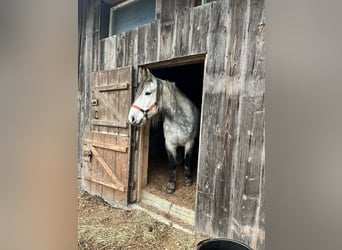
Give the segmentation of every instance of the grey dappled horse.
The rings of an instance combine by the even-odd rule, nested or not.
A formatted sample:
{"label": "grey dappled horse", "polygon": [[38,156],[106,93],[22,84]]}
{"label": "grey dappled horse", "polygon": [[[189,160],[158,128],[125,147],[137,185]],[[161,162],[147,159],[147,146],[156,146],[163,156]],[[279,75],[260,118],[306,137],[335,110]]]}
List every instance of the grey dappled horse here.
{"label": "grey dappled horse", "polygon": [[158,114],[162,114],[165,143],[168,156],[169,179],[166,189],[166,193],[174,193],[176,189],[176,167],[181,164],[181,156],[178,147],[184,147],[185,185],[188,187],[192,185],[191,162],[192,152],[195,140],[198,133],[199,112],[193,103],[176,87],[175,83],[157,78],[147,69],[142,69],[140,73],[141,75],[141,80],[138,87],[135,100],[131,107],[128,117],[129,122],[135,126],[140,127],[145,125],[147,120],[153,117],[155,118]]}

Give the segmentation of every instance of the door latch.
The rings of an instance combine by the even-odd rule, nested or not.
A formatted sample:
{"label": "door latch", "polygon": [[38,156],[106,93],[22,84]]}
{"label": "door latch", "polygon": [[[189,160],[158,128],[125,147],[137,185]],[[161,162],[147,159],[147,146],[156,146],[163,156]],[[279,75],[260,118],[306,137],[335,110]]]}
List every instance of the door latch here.
{"label": "door latch", "polygon": [[84,150],[83,153],[84,159],[85,161],[89,161],[90,162],[92,157],[92,153],[91,150]]}
{"label": "door latch", "polygon": [[98,106],[98,99],[92,99],[91,101],[91,105],[94,106]]}

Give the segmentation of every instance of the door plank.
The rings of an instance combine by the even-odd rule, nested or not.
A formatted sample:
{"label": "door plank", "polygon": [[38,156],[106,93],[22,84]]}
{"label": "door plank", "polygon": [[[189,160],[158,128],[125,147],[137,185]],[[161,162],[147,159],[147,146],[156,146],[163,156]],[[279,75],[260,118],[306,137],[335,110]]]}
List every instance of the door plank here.
{"label": "door plank", "polygon": [[103,126],[108,127],[112,127],[119,128],[117,127],[126,128],[128,127],[127,123],[123,123],[116,121],[108,121],[104,120],[92,119],[91,122],[92,125]]}
{"label": "door plank", "polygon": [[117,151],[125,153],[127,153],[128,147],[129,146],[116,145],[116,144],[101,142],[97,142],[85,139],[84,138],[84,143],[87,144],[93,145],[93,146],[102,148],[107,149],[109,149],[113,151]]}
{"label": "door plank", "polygon": [[114,116],[114,117],[122,123],[126,123],[126,119],[123,118],[117,111],[105,96],[104,94],[99,91],[95,89],[92,90],[92,91],[103,103],[106,107],[106,108],[110,110],[110,111]]}
{"label": "door plank", "polygon": [[114,182],[118,183],[118,185],[124,188],[124,186],[123,184],[116,175],[116,174],[112,172],[112,171],[108,165],[102,157],[95,148],[95,147],[90,144],[88,144],[88,146],[96,158],[103,168],[112,179]]}
{"label": "door plank", "polygon": [[92,88],[95,90],[97,90],[101,92],[115,90],[124,90],[128,89],[129,84],[127,81],[126,83],[116,84],[112,84],[105,86],[96,86]]}
{"label": "door plank", "polygon": [[85,175],[84,177],[85,179],[95,183],[100,184],[107,187],[117,190],[122,191],[120,192],[125,192],[125,187],[120,185],[115,184],[117,183],[112,183],[106,182],[102,180],[96,178],[88,175]]}

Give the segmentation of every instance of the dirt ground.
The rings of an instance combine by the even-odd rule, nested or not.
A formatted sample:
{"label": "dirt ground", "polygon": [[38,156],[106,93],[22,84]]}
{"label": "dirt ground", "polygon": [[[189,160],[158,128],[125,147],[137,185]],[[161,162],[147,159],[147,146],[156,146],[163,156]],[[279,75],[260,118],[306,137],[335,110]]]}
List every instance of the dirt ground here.
{"label": "dirt ground", "polygon": [[79,191],[78,198],[78,249],[137,249],[141,250],[160,249],[168,250],[181,249],[196,249],[197,244],[205,238],[193,235],[177,229],[169,225],[160,222],[150,216],[146,212],[139,210],[125,210],[114,208],[108,204],[101,198],[96,196],[92,196],[85,192]]}
{"label": "dirt ground", "polygon": [[185,187],[184,182],[184,166],[177,166],[177,187],[175,193],[171,195],[166,193],[165,191],[168,180],[168,173],[167,158],[160,157],[156,159],[149,162],[148,183],[145,190],[160,197],[180,206],[193,210],[195,210],[196,186],[196,169],[193,169],[193,184],[189,187]]}

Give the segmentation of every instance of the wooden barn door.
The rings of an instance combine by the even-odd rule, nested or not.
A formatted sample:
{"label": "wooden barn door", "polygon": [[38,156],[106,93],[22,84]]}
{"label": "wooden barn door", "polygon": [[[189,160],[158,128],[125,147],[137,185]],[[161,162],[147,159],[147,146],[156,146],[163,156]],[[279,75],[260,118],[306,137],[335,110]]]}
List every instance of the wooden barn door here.
{"label": "wooden barn door", "polygon": [[107,200],[113,201],[123,205],[127,205],[129,198],[129,177],[130,155],[130,127],[127,121],[128,114],[131,103],[131,92],[132,66],[108,71],[93,72],[91,75],[91,98],[90,102],[91,122],[91,128],[90,132],[85,132],[83,140],[83,157],[82,180],[83,189],[94,195],[98,195]]}

